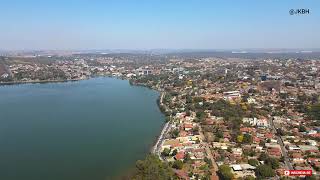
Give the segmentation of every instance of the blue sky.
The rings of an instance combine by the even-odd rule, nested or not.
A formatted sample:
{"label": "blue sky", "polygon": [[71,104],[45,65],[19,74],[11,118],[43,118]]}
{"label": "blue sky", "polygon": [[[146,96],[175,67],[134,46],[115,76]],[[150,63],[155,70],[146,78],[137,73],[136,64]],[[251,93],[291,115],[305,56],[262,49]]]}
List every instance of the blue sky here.
{"label": "blue sky", "polygon": [[[33,0],[0,0],[0,49],[8,50],[35,49],[151,49],[155,48],[176,49],[221,49],[244,48],[320,48],[320,1],[316,0],[222,0],[126,0],[43,0],[39,1]],[[305,15],[289,15],[289,9],[308,8],[311,14]]]}

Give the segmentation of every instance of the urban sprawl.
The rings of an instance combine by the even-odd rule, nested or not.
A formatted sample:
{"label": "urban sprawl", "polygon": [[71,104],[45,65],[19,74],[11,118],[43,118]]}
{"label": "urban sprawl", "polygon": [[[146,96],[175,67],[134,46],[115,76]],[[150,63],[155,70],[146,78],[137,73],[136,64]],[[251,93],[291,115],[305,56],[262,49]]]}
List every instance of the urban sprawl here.
{"label": "urban sprawl", "polygon": [[79,54],[64,56],[35,56],[29,57],[15,56],[6,56],[0,57],[0,83],[5,84],[31,82],[41,82],[79,80],[97,76],[112,76],[129,80],[130,84],[145,86],[160,92],[158,103],[160,110],[166,115],[166,122],[155,144],[146,160],[137,162],[137,168],[136,179],[142,179],[146,174],[151,173],[150,177],[155,176],[166,179],[292,179],[300,176],[287,176],[285,170],[312,170],[312,176],[305,176],[311,179],[319,179],[320,167],[320,81],[320,60],[315,58],[262,58],[210,57],[140,54],[131,54]]}

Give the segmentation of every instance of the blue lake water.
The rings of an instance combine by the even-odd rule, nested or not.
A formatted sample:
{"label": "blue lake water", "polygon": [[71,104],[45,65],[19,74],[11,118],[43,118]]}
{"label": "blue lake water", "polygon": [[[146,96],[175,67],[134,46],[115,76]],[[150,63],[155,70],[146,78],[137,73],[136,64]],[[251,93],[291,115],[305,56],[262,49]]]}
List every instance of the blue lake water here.
{"label": "blue lake water", "polygon": [[134,166],[136,160],[141,159],[148,153],[156,138],[160,133],[164,118],[155,101],[159,96],[158,92],[142,87],[132,86],[125,80],[110,78],[94,78],[87,80],[61,83],[31,84],[0,86],[0,179],[7,180],[97,180],[111,179],[125,173],[129,169]]}

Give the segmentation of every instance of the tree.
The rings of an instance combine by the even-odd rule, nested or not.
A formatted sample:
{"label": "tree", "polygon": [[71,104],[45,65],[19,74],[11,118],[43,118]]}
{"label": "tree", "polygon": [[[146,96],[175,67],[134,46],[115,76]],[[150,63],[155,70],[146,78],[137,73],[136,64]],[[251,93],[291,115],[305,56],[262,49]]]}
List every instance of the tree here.
{"label": "tree", "polygon": [[219,130],[216,132],[216,137],[221,138],[223,138],[223,132]]}
{"label": "tree", "polygon": [[269,158],[267,154],[265,153],[261,153],[258,159],[258,160],[263,161],[264,161]]}
{"label": "tree", "polygon": [[179,133],[179,129],[175,128],[177,129],[172,130],[170,133],[171,137],[174,138],[178,137]]}
{"label": "tree", "polygon": [[252,176],[247,176],[243,179],[246,180],[254,180],[256,179]]}
{"label": "tree", "polygon": [[182,169],[183,165],[183,162],[181,160],[178,160],[174,161],[174,162],[172,166],[173,168],[178,169]]}
{"label": "tree", "polygon": [[219,167],[219,171],[218,172],[222,179],[227,180],[231,180],[233,177],[233,173],[232,175],[231,168],[227,165],[222,165]]}
{"label": "tree", "polygon": [[196,113],[196,117],[201,121],[205,119],[206,117],[206,113],[203,111],[199,111]]}
{"label": "tree", "polygon": [[184,156],[184,161],[183,159],[184,163],[186,163],[191,161],[191,159],[189,152],[188,154],[187,152]]}
{"label": "tree", "polygon": [[240,134],[242,135],[238,135],[237,138],[237,142],[242,143],[244,138],[244,135]]}
{"label": "tree", "polygon": [[313,105],[309,108],[309,112],[308,113],[310,118],[314,119],[315,120],[320,120],[320,103]]}
{"label": "tree", "polygon": [[316,180],[317,178],[316,177],[312,175],[313,176],[307,176],[306,175],[305,180]]}
{"label": "tree", "polygon": [[299,125],[299,132],[305,132],[306,131],[306,127],[301,125],[300,127]]}
{"label": "tree", "polygon": [[248,163],[253,166],[258,166],[259,165],[259,161],[255,159],[250,159],[249,158]]}
{"label": "tree", "polygon": [[276,169],[279,168],[279,160],[275,158],[269,158],[271,157],[267,158],[265,161],[265,165],[266,164],[272,167],[272,169]]}
{"label": "tree", "polygon": [[161,153],[162,156],[169,156],[171,151],[172,150],[168,148],[164,148],[164,149]]}
{"label": "tree", "polygon": [[212,162],[209,158],[205,157],[204,160],[209,166],[210,167],[212,167]]}
{"label": "tree", "polygon": [[260,146],[265,147],[265,141],[261,140],[259,143]]}
{"label": "tree", "polygon": [[275,172],[274,171],[270,166],[264,164],[262,165],[261,165],[257,167],[255,172],[256,174],[256,176],[263,178],[271,177],[275,176]]}
{"label": "tree", "polygon": [[173,156],[174,156],[178,153],[177,149],[174,149],[171,154]]}
{"label": "tree", "polygon": [[169,122],[170,120],[170,116],[166,116],[165,118],[165,122]]}
{"label": "tree", "polygon": [[289,180],[291,179],[287,176],[284,176],[280,177],[280,180]]}
{"label": "tree", "polygon": [[244,134],[243,137],[243,143],[252,143],[252,136],[249,134]]}
{"label": "tree", "polygon": [[147,155],[146,159],[144,160],[138,160],[136,163],[135,171],[133,177],[130,179],[143,180],[163,180],[161,179],[169,180],[173,178],[174,177],[174,173],[167,163],[163,162],[155,155]]}

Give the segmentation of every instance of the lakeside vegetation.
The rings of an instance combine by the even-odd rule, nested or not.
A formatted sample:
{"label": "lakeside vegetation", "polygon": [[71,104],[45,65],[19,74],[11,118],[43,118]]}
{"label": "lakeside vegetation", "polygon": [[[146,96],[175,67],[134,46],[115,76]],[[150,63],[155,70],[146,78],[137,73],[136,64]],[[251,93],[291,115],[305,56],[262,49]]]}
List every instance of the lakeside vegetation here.
{"label": "lakeside vegetation", "polygon": [[168,163],[161,161],[157,155],[148,154],[144,160],[138,160],[136,163],[134,172],[131,178],[134,180],[168,180],[177,179],[177,178],[174,174],[173,170]]}

